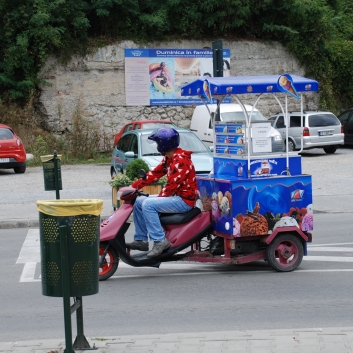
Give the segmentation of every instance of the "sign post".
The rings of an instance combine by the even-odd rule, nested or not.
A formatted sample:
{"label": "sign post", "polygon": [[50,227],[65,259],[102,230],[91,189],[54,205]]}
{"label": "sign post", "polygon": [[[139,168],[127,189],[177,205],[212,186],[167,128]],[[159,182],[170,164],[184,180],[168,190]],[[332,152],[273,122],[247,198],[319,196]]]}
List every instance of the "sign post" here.
{"label": "sign post", "polygon": [[[220,40],[212,42],[213,56],[213,71],[214,77],[223,77],[223,44],[222,40]],[[218,108],[216,112],[215,121],[221,121],[220,116],[220,110],[219,101],[217,98],[217,104],[219,108]]]}

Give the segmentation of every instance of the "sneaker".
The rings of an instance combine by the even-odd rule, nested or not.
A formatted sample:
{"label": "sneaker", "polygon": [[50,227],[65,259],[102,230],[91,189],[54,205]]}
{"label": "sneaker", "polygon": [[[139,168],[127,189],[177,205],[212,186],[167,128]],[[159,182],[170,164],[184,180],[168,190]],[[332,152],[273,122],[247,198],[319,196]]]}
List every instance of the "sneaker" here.
{"label": "sneaker", "polygon": [[169,248],[171,244],[170,243],[165,237],[162,241],[158,242],[154,242],[153,248],[152,249],[147,255],[149,258],[158,256],[165,250]]}
{"label": "sneaker", "polygon": [[149,244],[150,243],[139,240],[134,240],[134,241],[130,243],[126,243],[126,247],[130,249],[131,250],[148,251],[149,249]]}

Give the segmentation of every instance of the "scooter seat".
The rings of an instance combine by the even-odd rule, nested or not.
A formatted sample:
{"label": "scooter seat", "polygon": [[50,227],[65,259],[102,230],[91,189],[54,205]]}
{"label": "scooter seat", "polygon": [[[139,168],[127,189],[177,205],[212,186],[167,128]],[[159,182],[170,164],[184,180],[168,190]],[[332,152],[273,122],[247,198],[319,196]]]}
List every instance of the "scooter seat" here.
{"label": "scooter seat", "polygon": [[201,213],[200,209],[196,207],[194,207],[189,211],[185,213],[160,213],[159,217],[160,217],[161,224],[169,225],[174,224],[182,224],[187,223],[197,216],[197,215]]}

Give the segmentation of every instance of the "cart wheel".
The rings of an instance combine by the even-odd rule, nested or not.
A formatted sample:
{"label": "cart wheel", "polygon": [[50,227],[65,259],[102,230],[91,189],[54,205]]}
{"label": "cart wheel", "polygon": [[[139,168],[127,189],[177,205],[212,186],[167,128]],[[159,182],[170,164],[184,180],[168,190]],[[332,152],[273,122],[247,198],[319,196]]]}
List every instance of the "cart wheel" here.
{"label": "cart wheel", "polygon": [[301,242],[297,237],[293,235],[288,233],[284,233],[276,237],[272,243],[267,247],[267,259],[269,263],[276,271],[283,272],[287,272],[292,271],[297,268],[300,264],[302,260],[304,251],[303,250],[303,246]]}
{"label": "cart wheel", "polygon": [[[102,281],[107,279],[111,277],[116,271],[118,267],[119,261],[119,257],[117,253],[114,248],[110,246],[102,263],[99,268],[99,280]],[[104,253],[107,245],[107,243],[100,243],[99,250],[99,261],[101,261],[101,257]]]}

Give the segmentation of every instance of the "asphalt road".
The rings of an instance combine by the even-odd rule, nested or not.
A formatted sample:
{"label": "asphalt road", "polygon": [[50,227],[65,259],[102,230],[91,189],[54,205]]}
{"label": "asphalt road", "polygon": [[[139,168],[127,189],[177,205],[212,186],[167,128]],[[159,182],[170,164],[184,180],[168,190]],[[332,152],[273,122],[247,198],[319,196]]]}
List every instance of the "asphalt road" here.
{"label": "asphalt road", "polygon": [[[243,266],[171,263],[162,265],[160,269],[134,268],[122,265],[111,279],[100,283],[99,294],[83,298],[85,334],[89,337],[111,336],[127,334],[140,334],[207,331],[239,329],[261,329],[350,326],[353,313],[352,284],[351,278],[353,270],[353,241],[350,232],[353,208],[350,201],[353,191],[352,184],[353,168],[352,161],[353,149],[341,148],[333,155],[326,155],[322,150],[313,150],[303,154],[302,162],[304,173],[313,175],[314,213],[314,238],[309,247],[309,256],[305,257],[300,267],[292,273],[276,273],[263,261]],[[0,295],[2,303],[0,307],[0,341],[61,338],[64,334],[63,307],[62,299],[43,296],[41,291],[40,266],[38,259],[39,244],[30,249],[26,249],[26,239],[38,236],[38,228],[0,229]],[[105,166],[63,167],[65,197],[74,198],[99,197],[103,191],[106,199],[110,200],[109,175],[109,169]],[[43,190],[42,169],[33,171],[29,168],[29,177],[19,191],[20,176],[0,170],[0,203],[6,206],[9,200],[22,204],[49,197]],[[8,187],[1,181],[10,179],[13,184]],[[75,318],[73,314],[73,329],[75,332]],[[24,249],[30,258],[23,257]]]}
{"label": "asphalt road", "polygon": [[[316,214],[314,241],[309,248],[309,254],[296,271],[289,273],[277,273],[263,261],[241,266],[233,265],[178,263],[162,264],[160,268],[132,268],[123,264],[112,278],[99,284],[99,294],[83,297],[84,324],[85,334],[89,337],[116,336],[116,335],[237,330],[351,326],[351,319],[353,315],[352,280],[353,264],[353,243],[350,232],[351,214]],[[47,297],[42,295],[40,275],[40,263],[36,262],[32,273],[29,264],[23,264],[21,253],[25,246],[25,239],[38,230],[34,229],[11,229],[1,230],[0,245],[0,293],[2,304],[0,308],[0,341],[61,338],[64,334],[63,307],[62,298]],[[73,332],[75,332],[75,316],[72,315]],[[31,248],[32,256],[38,250]]]}

